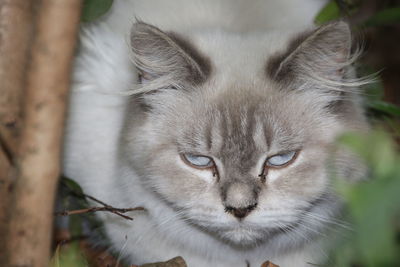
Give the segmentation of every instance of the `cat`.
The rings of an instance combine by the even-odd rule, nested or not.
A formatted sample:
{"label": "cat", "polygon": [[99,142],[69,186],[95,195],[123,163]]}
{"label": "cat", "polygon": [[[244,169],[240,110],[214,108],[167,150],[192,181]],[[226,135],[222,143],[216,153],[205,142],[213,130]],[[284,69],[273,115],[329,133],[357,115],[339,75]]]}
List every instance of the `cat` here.
{"label": "cat", "polygon": [[116,254],[131,264],[165,261],[176,256],[182,256],[190,267],[261,266],[267,259],[283,267],[301,267],[324,262],[335,232],[335,226],[343,204],[331,186],[332,177],[354,181],[364,179],[365,167],[349,152],[334,146],[337,137],[345,131],[368,131],[368,125],[357,89],[366,81],[356,78],[352,66],[355,56],[351,54],[352,39],[348,24],[342,21],[332,22],[318,27],[313,25],[313,18],[327,1],[309,0],[230,1],[226,0],[189,1],[185,0],[115,0],[109,13],[97,21],[83,26],[81,31],[79,49],[75,64],[64,151],[64,174],[79,182],[85,192],[113,206],[123,208],[141,206],[147,210],[130,212],[133,222],[108,213],[98,213]]}

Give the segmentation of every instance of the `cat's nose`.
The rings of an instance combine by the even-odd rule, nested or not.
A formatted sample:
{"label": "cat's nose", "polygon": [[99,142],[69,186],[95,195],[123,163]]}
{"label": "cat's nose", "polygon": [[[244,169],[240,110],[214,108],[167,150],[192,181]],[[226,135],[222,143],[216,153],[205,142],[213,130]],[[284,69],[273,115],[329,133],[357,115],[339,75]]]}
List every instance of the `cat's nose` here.
{"label": "cat's nose", "polygon": [[237,218],[239,219],[243,219],[245,217],[253,210],[254,210],[257,205],[257,203],[253,204],[246,207],[236,208],[235,207],[227,206],[225,207],[225,211],[232,214],[233,215]]}
{"label": "cat's nose", "polygon": [[254,186],[252,183],[237,182],[226,184],[222,187],[221,197],[222,197],[223,204],[225,207],[225,211],[231,214],[237,218],[242,219],[248,215],[251,211],[255,209],[257,205],[258,191],[255,184]]}

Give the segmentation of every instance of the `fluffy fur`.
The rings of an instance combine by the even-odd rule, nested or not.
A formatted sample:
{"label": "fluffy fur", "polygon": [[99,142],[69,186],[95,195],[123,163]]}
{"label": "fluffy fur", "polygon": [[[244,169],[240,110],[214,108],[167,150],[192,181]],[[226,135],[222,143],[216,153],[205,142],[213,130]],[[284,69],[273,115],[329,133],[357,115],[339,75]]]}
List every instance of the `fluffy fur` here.
{"label": "fluffy fur", "polygon": [[[259,266],[268,259],[284,267],[299,267],[323,262],[332,227],[340,223],[336,220],[342,204],[331,188],[331,172],[326,163],[332,162],[336,176],[351,180],[362,179],[365,170],[352,155],[333,146],[336,137],[344,131],[364,131],[368,129],[356,88],[366,80],[354,79],[350,66],[354,58],[350,55],[351,37],[348,26],[342,21],[315,28],[311,20],[324,2],[319,0],[219,1],[198,1],[116,0],[110,14],[99,21],[82,27],[80,49],[76,62],[70,112],[67,127],[64,166],[65,174],[79,182],[87,193],[118,207],[144,206],[147,210],[132,213],[133,221],[128,221],[111,214],[99,215],[118,255],[131,263],[140,264],[164,260],[181,255],[190,267],[213,266]],[[260,177],[266,158],[284,151],[300,151],[293,163],[284,168],[268,170],[265,182]],[[216,163],[218,174],[189,167],[180,157],[181,152],[211,156]],[[228,206],[246,206],[257,205],[245,218],[239,219],[225,211]]]}

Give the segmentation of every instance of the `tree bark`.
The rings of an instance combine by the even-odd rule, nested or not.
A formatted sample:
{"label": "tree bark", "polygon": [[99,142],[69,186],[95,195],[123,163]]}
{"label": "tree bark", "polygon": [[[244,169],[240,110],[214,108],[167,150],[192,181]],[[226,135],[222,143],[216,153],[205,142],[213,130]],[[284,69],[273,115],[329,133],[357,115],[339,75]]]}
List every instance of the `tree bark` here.
{"label": "tree bark", "polygon": [[[12,162],[17,150],[17,143],[21,121],[21,98],[26,81],[25,77],[31,44],[32,40],[35,11],[34,7],[37,0],[0,0],[0,103],[0,236],[4,237],[6,232],[10,210],[9,202],[11,198],[11,192],[14,170],[12,167]],[[4,240],[0,240],[0,263],[4,262],[6,249]]]}
{"label": "tree bark", "polygon": [[0,0],[0,79],[1,83],[0,106],[0,129],[3,145],[7,147],[11,152],[16,152],[16,143],[18,136],[18,131],[20,124],[21,95],[26,81],[25,77],[27,64],[29,56],[29,50],[33,34],[34,16],[34,7],[37,1],[15,0]]}
{"label": "tree bark", "polygon": [[17,179],[14,186],[12,209],[7,238],[8,266],[40,267],[47,266],[49,262],[53,215],[53,207],[56,188],[60,170],[60,154],[65,113],[67,101],[71,67],[79,22],[82,0],[42,0],[38,15],[35,36],[32,48],[31,60],[28,68],[26,89],[24,93],[22,126],[16,160]]}

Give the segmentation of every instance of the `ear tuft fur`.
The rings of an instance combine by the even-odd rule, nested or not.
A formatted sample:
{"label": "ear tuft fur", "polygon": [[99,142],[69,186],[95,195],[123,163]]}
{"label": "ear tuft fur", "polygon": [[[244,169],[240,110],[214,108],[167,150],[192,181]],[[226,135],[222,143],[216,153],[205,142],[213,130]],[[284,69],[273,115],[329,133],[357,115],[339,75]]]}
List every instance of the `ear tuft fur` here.
{"label": "ear tuft fur", "polygon": [[347,23],[340,21],[336,21],[324,25],[311,32],[308,32],[300,36],[289,45],[287,51],[271,59],[267,66],[267,73],[271,78],[287,87],[293,84],[310,84],[310,82],[318,87],[322,87],[335,91],[345,91],[344,88],[355,87],[369,83],[373,80],[369,77],[360,79],[352,78],[349,69],[351,65],[360,54],[360,49],[351,55],[352,38],[350,29]]}
{"label": "ear tuft fur", "polygon": [[150,91],[161,88],[173,87],[178,88],[185,87],[185,85],[195,85],[204,82],[210,74],[211,70],[209,59],[205,57],[188,41],[175,33],[167,33],[162,31],[158,28],[149,24],[142,22],[138,22],[133,25],[131,36],[131,43],[133,54],[133,58],[134,62],[138,68],[140,73],[145,80],[148,88],[150,86],[146,91]]}

